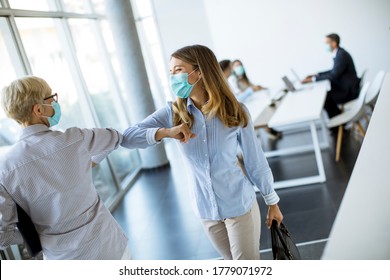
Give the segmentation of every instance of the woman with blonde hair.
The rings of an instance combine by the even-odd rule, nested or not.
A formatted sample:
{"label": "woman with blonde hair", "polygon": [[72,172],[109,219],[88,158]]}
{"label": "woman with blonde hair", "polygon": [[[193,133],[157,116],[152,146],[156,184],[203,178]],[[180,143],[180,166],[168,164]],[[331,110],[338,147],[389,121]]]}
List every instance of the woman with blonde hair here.
{"label": "woman with blonde hair", "polygon": [[[166,136],[166,129],[175,126],[189,126],[193,135],[181,140],[180,149],[193,174],[193,183],[190,188],[194,209],[212,243],[224,259],[259,259],[260,225],[260,213],[253,184],[259,188],[266,203],[269,206],[266,223],[269,228],[274,219],[280,223],[283,218],[278,206],[279,198],[273,188],[273,177],[269,166],[258,142],[250,116],[244,105],[240,104],[234,96],[212,51],[205,46],[195,45],[182,48],[173,53],[170,62],[170,84],[172,90],[178,98],[153,114],[137,125],[125,131],[122,146],[127,147],[127,139],[145,139],[140,149],[157,143]],[[238,146],[242,151],[247,178],[239,166],[237,156]]]}
{"label": "woman with blonde hair", "polygon": [[[40,242],[44,259],[52,260],[67,259],[131,259],[127,243],[128,239],[103,202],[95,189],[92,178],[92,166],[100,162],[112,151],[118,148],[123,138],[118,131],[108,128],[81,129],[76,127],[69,128],[62,132],[52,128],[61,121],[61,107],[59,101],[59,94],[54,93],[46,81],[41,78],[33,76],[27,76],[16,80],[2,90],[0,101],[6,115],[19,123],[22,127],[20,138],[0,159],[0,250],[14,244],[23,243],[23,237],[31,241],[31,232],[23,231],[18,216],[24,212],[32,223],[27,229],[36,231]],[[187,139],[190,135],[186,130],[173,127],[164,133],[173,137],[178,134],[185,134]],[[126,138],[128,147],[137,146],[136,139]]]}

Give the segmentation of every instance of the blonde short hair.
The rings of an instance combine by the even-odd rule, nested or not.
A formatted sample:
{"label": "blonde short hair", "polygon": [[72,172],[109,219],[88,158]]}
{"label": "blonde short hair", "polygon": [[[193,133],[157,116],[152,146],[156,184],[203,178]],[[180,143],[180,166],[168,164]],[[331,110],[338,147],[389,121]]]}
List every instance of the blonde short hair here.
{"label": "blonde short hair", "polygon": [[7,116],[8,117],[13,119],[20,123],[25,123],[31,120],[32,110],[34,105],[43,103],[44,98],[51,94],[52,90],[46,81],[41,78],[33,76],[28,76],[21,78],[14,81],[9,85],[3,88],[1,95],[1,104]]}

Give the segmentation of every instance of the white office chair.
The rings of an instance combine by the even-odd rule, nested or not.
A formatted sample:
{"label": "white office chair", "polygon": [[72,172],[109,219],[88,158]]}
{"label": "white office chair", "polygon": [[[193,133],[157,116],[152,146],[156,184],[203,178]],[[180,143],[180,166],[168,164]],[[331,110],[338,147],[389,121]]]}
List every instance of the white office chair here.
{"label": "white office chair", "polygon": [[[375,77],[368,90],[365,100],[365,104],[369,106],[372,110],[374,105],[374,104],[378,96],[386,73],[385,71],[379,71]],[[343,109],[348,109],[356,103],[358,99],[354,99],[354,100],[348,102],[343,105]]]}
{"label": "white office chair", "polygon": [[343,125],[350,122],[356,123],[358,130],[364,138],[365,134],[365,131],[363,127],[360,122],[360,119],[364,116],[365,112],[365,100],[366,96],[370,83],[366,82],[363,86],[359,94],[358,99],[348,108],[344,108],[344,111],[340,114],[330,119],[329,120],[328,125],[327,123],[328,128],[333,128],[338,127],[337,141],[336,148],[336,162],[338,162],[340,158],[341,148],[343,133]]}
{"label": "white office chair", "polygon": [[374,104],[378,96],[386,73],[384,72],[386,71],[379,71],[375,77],[369,89],[368,90],[365,101],[365,104],[371,106]]}

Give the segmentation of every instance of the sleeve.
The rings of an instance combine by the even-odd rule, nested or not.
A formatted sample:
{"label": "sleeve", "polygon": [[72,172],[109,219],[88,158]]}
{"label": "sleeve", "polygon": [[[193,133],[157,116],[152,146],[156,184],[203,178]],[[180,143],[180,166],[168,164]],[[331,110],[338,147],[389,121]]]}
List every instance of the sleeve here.
{"label": "sleeve", "polygon": [[262,195],[267,205],[273,205],[279,202],[279,197],[273,188],[273,177],[272,172],[269,166],[265,156],[260,145],[259,141],[256,136],[252,120],[248,111],[246,107],[242,103],[242,106],[248,114],[249,120],[247,127],[241,127],[238,137],[238,141],[243,154],[244,167],[247,173],[250,180],[259,188]]}
{"label": "sleeve", "polygon": [[244,92],[237,95],[236,96],[237,100],[240,102],[244,102],[248,97],[254,93],[253,89],[250,87],[248,88],[244,91]]}
{"label": "sleeve", "polygon": [[173,126],[172,109],[172,104],[170,101],[167,106],[158,110],[152,114],[139,123],[126,129],[123,133],[124,138],[121,146],[131,149],[136,149],[134,148],[143,149],[149,147],[158,143],[155,139],[155,135],[157,131],[161,128],[169,128]]}
{"label": "sleeve", "polygon": [[92,129],[82,129],[81,131],[83,135],[83,140],[87,151],[90,155],[93,162],[98,163],[102,161],[107,155],[113,151],[118,148],[122,141],[123,137],[119,132],[114,129],[108,128],[96,128]]}
{"label": "sleeve", "polygon": [[327,79],[332,81],[333,80],[340,78],[340,77],[344,72],[348,65],[347,60],[344,54],[344,53],[339,51],[338,57],[334,60],[334,65],[332,69],[332,70],[320,73],[316,76],[316,80],[318,81],[325,80]]}
{"label": "sleeve", "polygon": [[4,249],[11,245],[15,244],[19,244],[23,243],[23,238],[17,227],[18,218],[16,204],[10,196],[6,190],[3,185],[0,184],[0,214],[1,212],[0,219],[0,249]]}

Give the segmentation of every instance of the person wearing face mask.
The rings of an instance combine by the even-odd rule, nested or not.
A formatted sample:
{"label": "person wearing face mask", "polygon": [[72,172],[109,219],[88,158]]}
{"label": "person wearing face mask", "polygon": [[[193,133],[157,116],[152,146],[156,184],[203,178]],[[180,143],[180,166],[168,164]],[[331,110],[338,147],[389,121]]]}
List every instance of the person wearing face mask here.
{"label": "person wearing face mask", "polygon": [[[251,94],[256,91],[259,91],[265,89],[265,88],[259,85],[254,85],[249,79],[242,63],[240,60],[234,60],[231,65],[232,69],[232,74],[228,79],[230,85],[234,93],[240,101],[246,100],[244,99]],[[240,96],[245,96],[245,98],[241,97],[241,99]]]}
{"label": "person wearing face mask", "polygon": [[[191,129],[192,137],[179,144],[178,148],[191,172],[189,188],[194,211],[199,218],[207,235],[217,250],[224,259],[259,259],[260,224],[260,212],[253,183],[259,188],[268,208],[266,223],[269,228],[273,220],[282,221],[283,216],[278,206],[279,198],[274,189],[272,172],[256,137],[252,121],[245,105],[238,102],[228,84],[213,52],[205,46],[194,45],[179,49],[172,54],[170,62],[170,87],[177,97],[175,102],[168,102],[167,106],[157,111],[135,126],[128,129],[123,133],[124,139],[121,145],[127,147],[127,137],[131,138],[143,139],[143,148],[158,144],[170,127],[182,125]],[[241,149],[247,177],[238,165],[237,152],[238,146]]]}
{"label": "person wearing face mask", "polygon": [[339,35],[333,33],[326,36],[326,50],[332,54],[334,64],[331,70],[308,76],[301,82],[307,83],[325,80],[330,80],[331,84],[331,90],[328,92],[324,107],[328,114],[329,118],[331,118],[341,113],[341,109],[337,106],[357,98],[359,94],[360,79],[358,78],[353,60],[350,54],[344,49],[340,47],[340,39]]}
{"label": "person wearing face mask", "polygon": [[[243,102],[257,90],[266,89],[260,86],[249,86],[243,91],[240,90],[238,81],[234,73],[233,75],[234,70],[232,70],[232,62],[229,60],[221,60],[219,64],[224,74],[225,78],[227,78],[230,86],[238,101]],[[269,138],[273,140],[279,139],[282,137],[282,133],[268,127],[265,127],[265,131],[267,132]],[[235,72],[241,73],[244,69],[240,61],[236,60],[236,66],[239,62],[239,66],[235,68]],[[250,83],[244,71],[243,74],[246,77],[242,79],[248,82],[241,82],[248,84]]]}
{"label": "person wearing face mask", "polygon": [[[106,128],[82,129],[74,127],[62,132],[51,128],[60,122],[61,109],[57,93],[53,94],[47,82],[33,75],[15,80],[1,91],[1,104],[7,116],[18,122],[23,128],[20,138],[0,160],[0,248],[4,250],[8,245],[23,243],[22,233],[18,229],[18,205],[29,216],[38,234],[42,248],[44,259],[130,259],[130,254],[127,245],[127,238],[100,198],[93,184],[91,167],[93,163],[98,163],[105,158],[108,153],[119,147],[123,137],[117,130]],[[137,140],[128,138],[127,143],[130,148]],[[174,135],[176,127],[165,135]],[[185,131],[177,131],[176,134],[185,134]]]}

